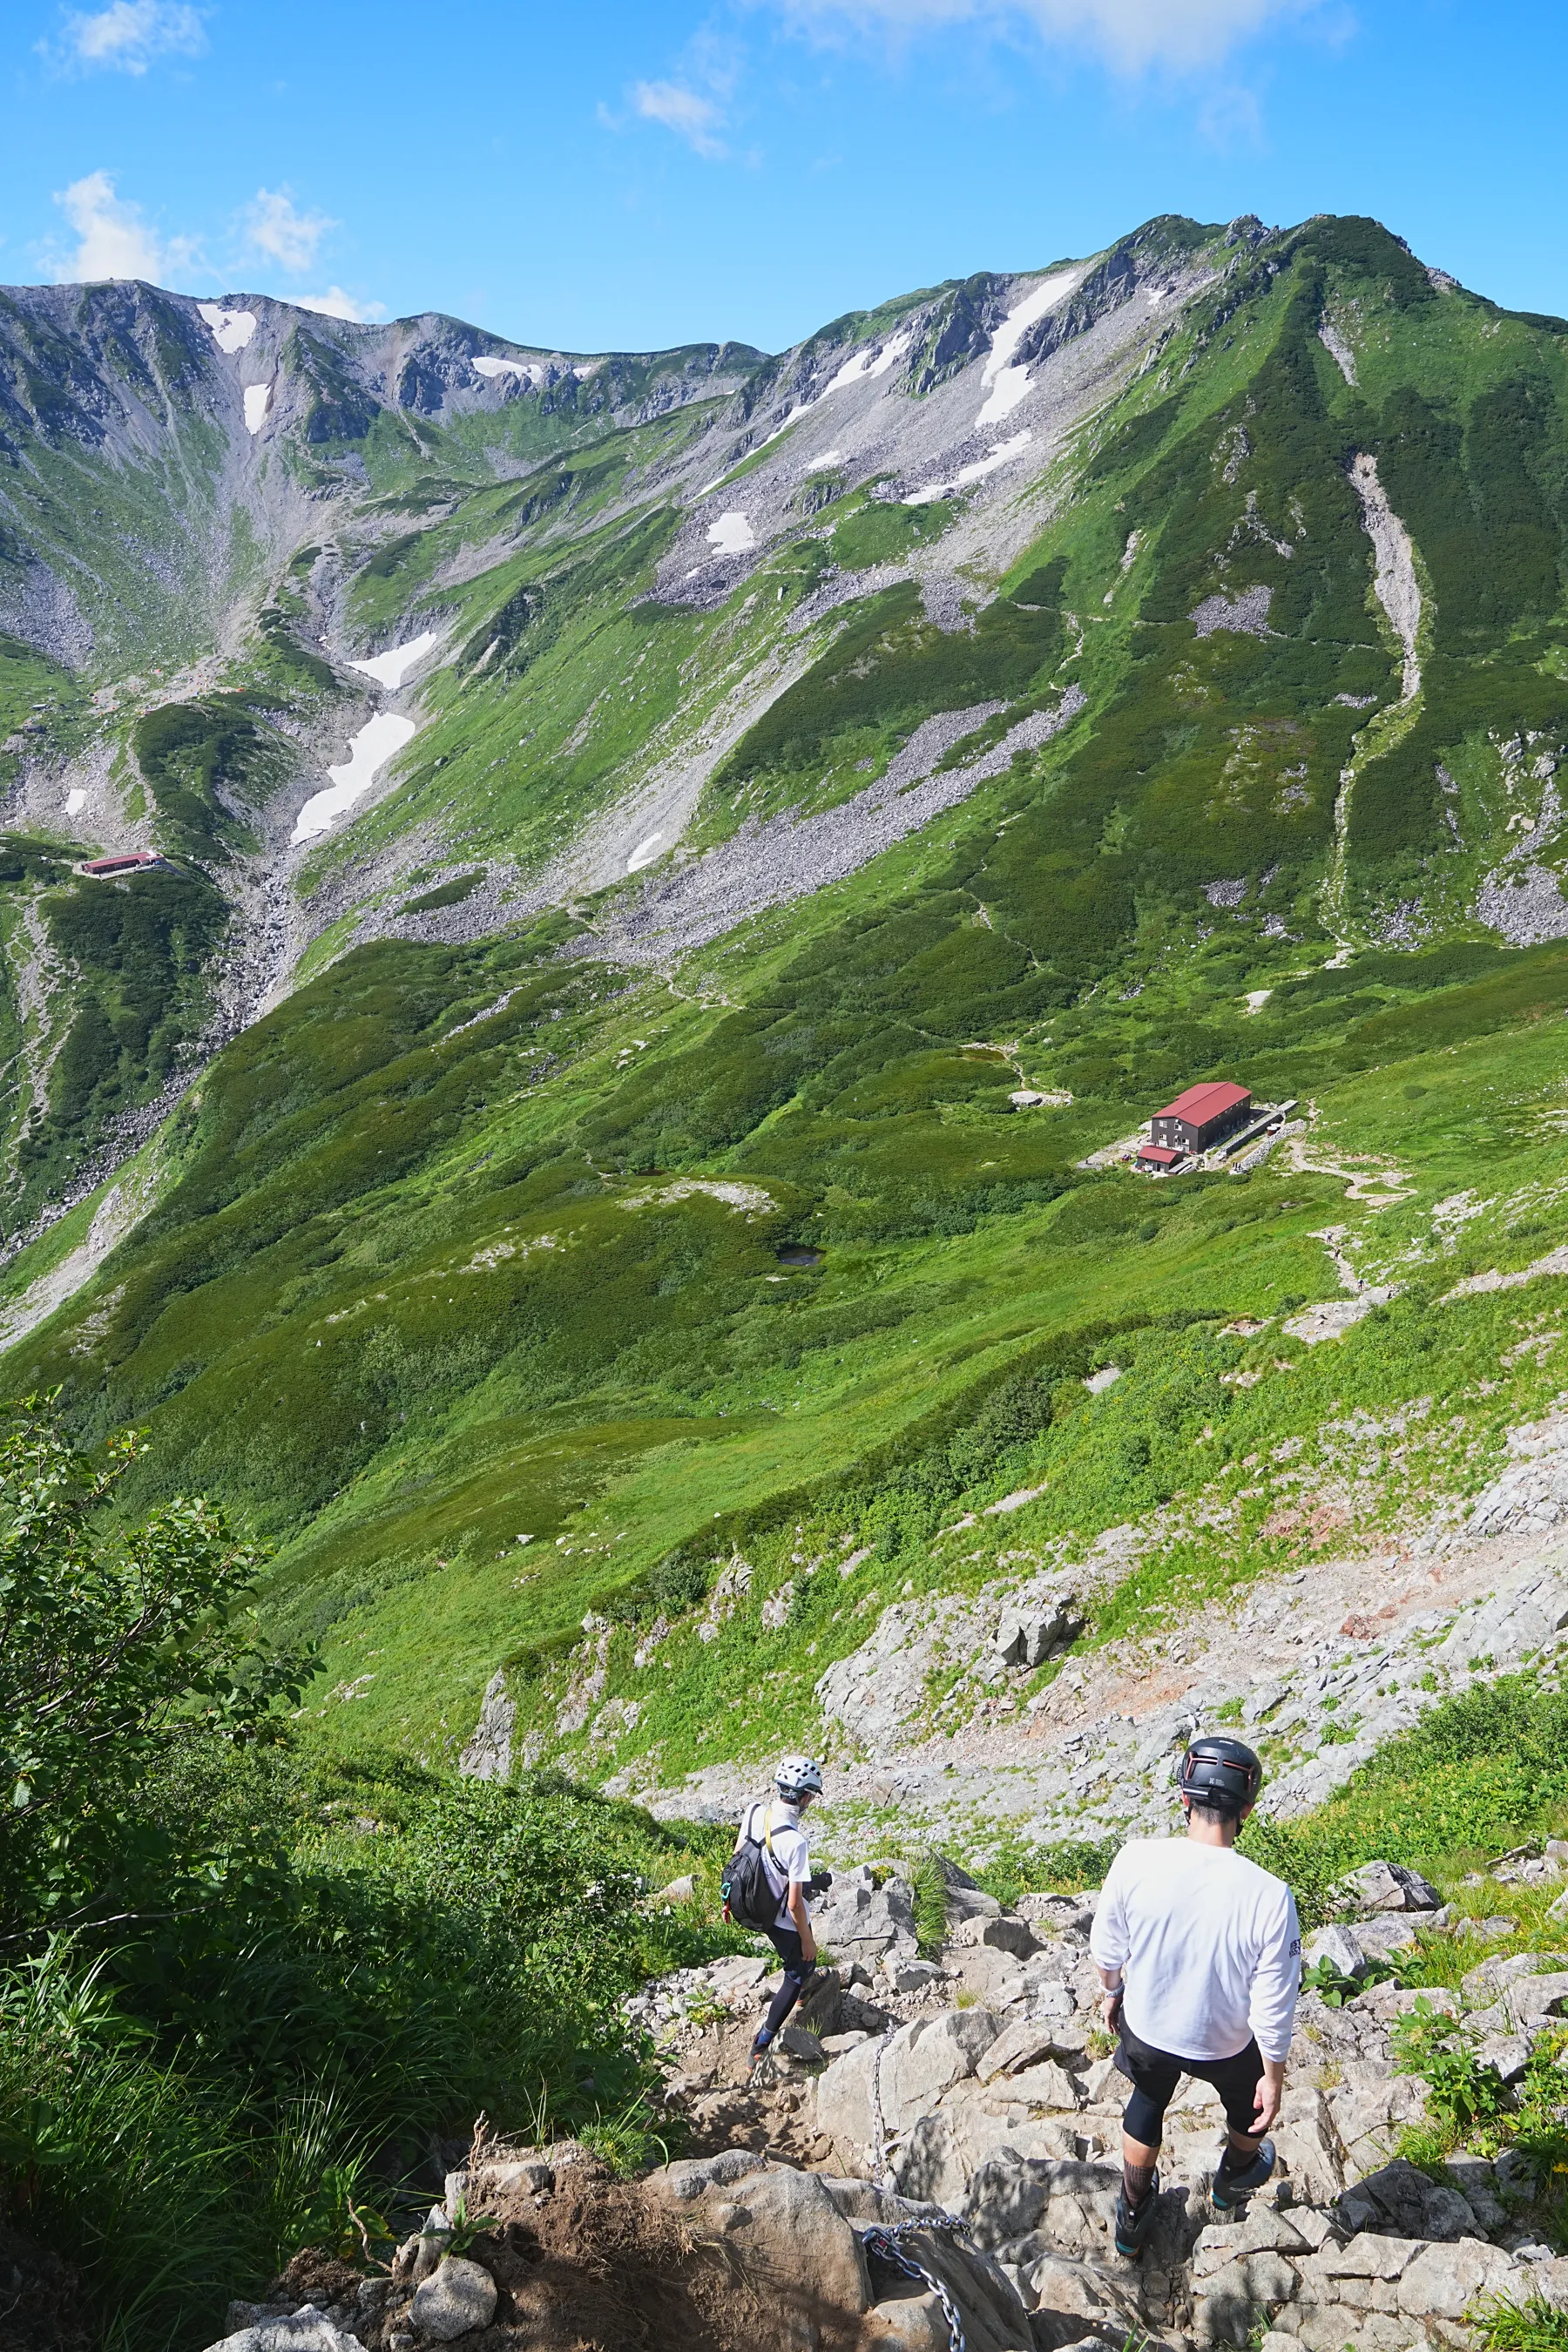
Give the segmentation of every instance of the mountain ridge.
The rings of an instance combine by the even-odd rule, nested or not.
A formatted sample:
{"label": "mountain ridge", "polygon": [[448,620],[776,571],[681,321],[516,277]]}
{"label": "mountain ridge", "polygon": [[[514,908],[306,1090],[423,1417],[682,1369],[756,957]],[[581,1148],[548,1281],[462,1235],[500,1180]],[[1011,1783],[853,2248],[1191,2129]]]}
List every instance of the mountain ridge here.
{"label": "mountain ridge", "polygon": [[[1363,1412],[1385,1430],[1343,1538],[1357,1558],[1404,1494],[1397,1420],[1434,1393],[1454,1400],[1421,1474],[1450,1499],[1481,1490],[1552,1405],[1555,1097],[1568,921],[1558,769],[1568,753],[1568,356],[1557,330],[1472,296],[1367,220],[1197,225],[1165,215],[1088,258],[917,289],[769,356],[721,342],[649,355],[549,356],[447,320],[352,326],[254,302],[47,290],[38,317],[100,316],[102,362],[56,356],[55,402],[0,392],[7,591],[91,629],[77,672],[15,636],[0,648],[8,809],[0,912],[16,1093],[0,1107],[7,1240],[0,1307],[14,1389],[58,1384],[85,1441],[132,1417],[155,1433],[139,1495],[203,1484],[278,1547],[268,1609],[326,1645],[312,1719],[333,1739],[363,1722],[437,1760],[459,1755],[499,1670],[524,1749],[654,1790],[747,1758],[769,1721],[812,1745],[829,1732],[817,1685],[897,1611],[1011,1591],[1187,1496],[1184,1562],[1155,1552],[1094,1600],[1068,1662],[1313,1553],[1316,1504],[1289,1519],[1304,1464],[1334,1489],[1332,1425]],[[1137,1118],[1210,1075],[1300,1107],[1301,1129],[1242,1176],[1218,1166],[1152,1186],[1116,1160]],[[170,870],[106,886],[75,873],[86,849],[158,845]],[[15,306],[0,312],[0,383],[19,382]],[[58,419],[69,394],[103,429],[79,446]],[[1061,1656],[1004,1685],[1023,1711]],[[994,1696],[950,1661],[955,1707]]]}

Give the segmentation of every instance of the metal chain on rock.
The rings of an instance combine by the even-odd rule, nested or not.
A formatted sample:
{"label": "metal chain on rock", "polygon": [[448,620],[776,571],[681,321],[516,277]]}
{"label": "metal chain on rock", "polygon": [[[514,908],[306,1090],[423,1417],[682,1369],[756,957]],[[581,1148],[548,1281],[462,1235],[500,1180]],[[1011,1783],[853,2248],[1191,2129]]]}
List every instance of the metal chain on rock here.
{"label": "metal chain on rock", "polygon": [[921,2280],[938,2298],[950,2333],[951,2352],[966,2352],[966,2345],[958,2308],[945,2282],[914,2257],[900,2241],[911,2235],[941,2230],[963,2231],[966,2226],[953,2216],[923,2221],[876,2226],[862,2232],[861,2243],[868,2256],[875,2256],[909,2277]]}
{"label": "metal chain on rock", "polygon": [[888,2187],[886,2159],[885,2127],[880,2098],[880,2075],[883,2055],[897,2028],[889,2026],[881,2035],[874,2053],[871,2087],[871,2105],[873,2127],[872,2179],[879,2190]]}

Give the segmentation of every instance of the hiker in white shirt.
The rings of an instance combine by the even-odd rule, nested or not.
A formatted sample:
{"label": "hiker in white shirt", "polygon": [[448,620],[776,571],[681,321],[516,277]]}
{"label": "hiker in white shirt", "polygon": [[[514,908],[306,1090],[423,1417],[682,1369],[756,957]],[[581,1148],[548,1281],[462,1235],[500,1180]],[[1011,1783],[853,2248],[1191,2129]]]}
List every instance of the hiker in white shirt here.
{"label": "hiker in white shirt", "polygon": [[816,1963],[816,1946],[806,1907],[811,1875],[806,1836],[801,1818],[824,1784],[820,1767],[809,1758],[793,1757],[782,1760],[775,1776],[775,1798],[752,1805],[741,1823],[736,1852],[751,1838],[762,1846],[763,1869],[779,1905],[773,1922],[763,1929],[780,1955],[784,1979],[751,2047],[752,2061],[763,2056],[796,2003]]}
{"label": "hiker in white shirt", "polygon": [[1212,2186],[1215,2206],[1226,2212],[1270,2179],[1276,2159],[1268,2130],[1278,2116],[1300,1978],[1300,1937],[1295,1902],[1287,1885],[1234,1850],[1237,1834],[1256,1799],[1262,1768],[1254,1751],[1226,1737],[1195,1740],[1183,1759],[1178,1782],[1188,1824],[1185,1838],[1131,1841],[1118,1853],[1099,1898],[1089,1941],[1103,1989],[1106,2024],[1121,2033],[1114,2063],[1134,2086],[1123,2117],[1123,2183],[1116,2212],[1116,2248],[1127,2258],[1141,2254],[1156,2209],[1158,2157],[1166,2106],[1183,2074],[1204,2079],[1219,2093],[1230,2130]]}

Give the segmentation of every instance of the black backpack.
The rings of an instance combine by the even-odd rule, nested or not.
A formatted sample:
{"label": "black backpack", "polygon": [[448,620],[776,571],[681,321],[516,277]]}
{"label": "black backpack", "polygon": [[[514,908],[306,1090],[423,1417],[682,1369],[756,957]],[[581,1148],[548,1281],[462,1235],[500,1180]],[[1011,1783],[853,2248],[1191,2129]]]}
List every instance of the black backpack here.
{"label": "black backpack", "polygon": [[771,1824],[761,1840],[747,1834],[727,1863],[720,1885],[726,1917],[737,1925],[765,1930],[773,1926],[778,1915],[780,1897],[770,1883],[764,1863],[764,1843],[771,1853]]}

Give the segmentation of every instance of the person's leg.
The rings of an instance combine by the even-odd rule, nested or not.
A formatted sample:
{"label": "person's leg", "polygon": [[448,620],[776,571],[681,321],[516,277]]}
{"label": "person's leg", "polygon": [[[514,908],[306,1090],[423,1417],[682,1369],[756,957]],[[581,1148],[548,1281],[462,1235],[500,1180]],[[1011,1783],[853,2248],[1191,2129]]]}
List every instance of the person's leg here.
{"label": "person's leg", "polygon": [[1139,2084],[1129,2100],[1123,2116],[1122,2160],[1125,2190],[1129,2206],[1136,2210],[1152,2192],[1162,2139],[1164,2106],[1175,2086],[1173,2080],[1168,2089],[1159,2085],[1152,2091]]}
{"label": "person's leg", "polygon": [[752,2044],[753,2055],[766,2051],[797,2002],[815,1964],[809,1967],[804,1961],[801,1937],[796,1931],[774,1925],[766,1931],[781,1958],[784,1971],[784,1981],[773,1997],[763,2026],[758,2031]]}
{"label": "person's leg", "polygon": [[1129,2257],[1140,2253],[1152,2219],[1158,2160],[1165,2108],[1176,2087],[1182,2070],[1175,2060],[1142,2042],[1123,2021],[1116,2063],[1134,2086],[1123,2115],[1122,2154],[1123,2184],[1115,2218],[1118,2250]]}
{"label": "person's leg", "polygon": [[1273,2171],[1273,2146],[1257,2127],[1257,2100],[1263,2072],[1262,2057],[1254,2040],[1237,2057],[1205,2069],[1205,2076],[1219,2094],[1227,2117],[1227,2140],[1215,2177],[1215,2194],[1223,2202],[1227,2188],[1243,2194],[1262,2184]]}

